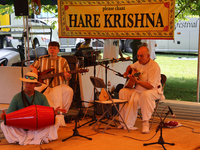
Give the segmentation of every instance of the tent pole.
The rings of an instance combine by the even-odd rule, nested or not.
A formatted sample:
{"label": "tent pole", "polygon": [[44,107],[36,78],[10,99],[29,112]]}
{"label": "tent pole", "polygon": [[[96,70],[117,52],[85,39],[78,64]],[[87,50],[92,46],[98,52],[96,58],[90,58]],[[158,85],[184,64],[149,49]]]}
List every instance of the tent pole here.
{"label": "tent pole", "polygon": [[[26,38],[23,34],[24,42],[24,52],[25,58],[24,56],[26,62],[27,59],[27,55],[26,46],[27,48],[26,43]],[[24,27],[23,33],[25,30],[25,26],[26,28],[25,23],[25,17],[23,15],[23,27],[24,25],[23,29]]]}
{"label": "tent pole", "polygon": [[[197,75],[197,102],[199,102],[199,77],[200,63],[200,30],[199,32],[199,37],[198,50],[198,62]],[[199,17],[199,30],[200,28],[200,15]]]}
{"label": "tent pole", "polygon": [[[28,56],[28,60],[30,60],[29,47],[29,33],[28,20],[28,16],[26,16],[26,29],[27,43],[27,48]],[[28,66],[30,66],[30,61],[28,61]]]}

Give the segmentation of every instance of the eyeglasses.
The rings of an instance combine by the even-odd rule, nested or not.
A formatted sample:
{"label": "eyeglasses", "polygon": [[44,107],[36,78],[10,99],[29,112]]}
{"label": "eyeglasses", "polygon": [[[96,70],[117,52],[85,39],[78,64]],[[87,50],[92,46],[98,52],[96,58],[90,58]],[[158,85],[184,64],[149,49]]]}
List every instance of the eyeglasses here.
{"label": "eyeglasses", "polygon": [[33,80],[38,78],[32,77],[34,76],[29,76],[25,75],[25,78],[28,79]]}

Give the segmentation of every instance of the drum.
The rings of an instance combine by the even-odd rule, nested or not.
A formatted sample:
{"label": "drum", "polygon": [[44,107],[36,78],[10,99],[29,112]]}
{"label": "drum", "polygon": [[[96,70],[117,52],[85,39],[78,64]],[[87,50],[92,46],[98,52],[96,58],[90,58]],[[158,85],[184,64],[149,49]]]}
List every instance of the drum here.
{"label": "drum", "polygon": [[40,129],[45,127],[50,126],[55,124],[55,121],[54,108],[46,106],[36,105],[33,105],[29,106],[11,113],[7,114],[4,119],[4,124],[8,126],[11,126],[19,128],[27,129],[31,130],[35,130]]}

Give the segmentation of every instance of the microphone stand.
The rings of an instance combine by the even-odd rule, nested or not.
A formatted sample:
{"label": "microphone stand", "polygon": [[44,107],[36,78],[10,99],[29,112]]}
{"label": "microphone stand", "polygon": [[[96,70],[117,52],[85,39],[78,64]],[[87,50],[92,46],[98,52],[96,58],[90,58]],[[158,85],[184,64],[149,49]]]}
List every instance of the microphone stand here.
{"label": "microphone stand", "polygon": [[63,142],[73,137],[73,136],[77,136],[85,138],[89,140],[91,140],[93,139],[79,134],[78,129],[77,131],[78,126],[77,128],[77,122],[79,121],[79,117],[75,117],[75,128],[73,130],[74,132],[72,133],[74,134],[69,137],[62,140],[62,142]]}
{"label": "microphone stand", "polygon": [[[108,69],[116,73],[115,75],[122,77],[124,77],[122,73],[121,75],[121,73],[114,70],[110,68],[108,68],[110,67],[106,65],[108,64],[104,65],[99,63],[99,65],[103,66],[104,68],[105,66],[106,72],[107,74],[107,69]],[[106,77],[106,81],[105,81],[107,86],[107,82],[106,83],[107,80],[107,75]]]}
{"label": "microphone stand", "polygon": [[[38,59],[50,57],[50,55],[47,55],[43,56],[40,58],[37,57],[34,59],[23,60],[21,63],[21,73],[23,79],[23,66],[25,62],[38,60]],[[21,89],[23,92],[23,81],[22,84],[22,89]]]}
{"label": "microphone stand", "polygon": [[[79,128],[87,124],[89,124],[89,126],[90,126],[95,123],[96,123],[97,120],[96,115],[96,109],[95,96],[95,88],[93,89],[94,93],[94,112],[91,120],[83,124],[76,128]],[[96,53],[95,55],[95,60],[91,60],[93,61],[94,71],[93,73],[95,78],[96,74]],[[94,54],[93,55],[94,57]]]}
{"label": "microphone stand", "polygon": [[158,140],[158,142],[148,143],[144,143],[143,146],[151,145],[155,144],[159,144],[163,146],[161,147],[165,148],[163,149],[166,150],[165,146],[163,145],[165,144],[174,145],[176,144],[172,143],[165,142],[162,136],[162,127],[164,123],[164,121],[170,112],[170,110],[165,114],[167,115],[163,118],[165,119],[163,119],[159,116],[161,120],[161,121],[156,130],[156,132],[158,132],[160,128],[160,136]]}
{"label": "microphone stand", "polygon": [[[87,124],[89,124],[89,126],[90,126],[97,122],[96,111],[97,111],[96,108],[96,104],[95,97],[96,99],[95,94],[95,88],[93,89],[94,93],[94,112],[91,120],[83,124],[76,128],[79,128]],[[98,63],[96,61],[96,55],[95,53],[95,59],[91,61],[93,61],[94,71],[94,78],[96,75],[96,65],[98,65]],[[99,122],[107,124],[106,122],[102,121]]]}
{"label": "microphone stand", "polygon": [[[21,73],[23,79],[23,66],[25,62],[32,61],[28,59],[29,60],[23,60],[21,63]],[[21,89],[23,92],[23,81],[22,84],[22,89]],[[35,60],[34,58],[33,60]]]}

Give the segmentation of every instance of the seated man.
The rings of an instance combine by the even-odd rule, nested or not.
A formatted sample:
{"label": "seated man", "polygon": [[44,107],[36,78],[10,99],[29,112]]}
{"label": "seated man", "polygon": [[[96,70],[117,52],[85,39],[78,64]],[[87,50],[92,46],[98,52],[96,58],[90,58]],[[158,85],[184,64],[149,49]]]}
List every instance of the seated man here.
{"label": "seated man", "polygon": [[77,51],[78,50],[81,48],[86,48],[90,47],[90,45],[91,39],[84,38],[86,39],[84,39],[85,41],[81,43],[82,44],[78,47]]}
{"label": "seated man", "polygon": [[[124,76],[127,76],[131,70],[134,71],[140,72],[139,78],[137,78],[131,74],[131,75],[128,76],[131,81],[135,83],[135,84],[134,88],[124,88],[120,90],[119,94],[119,98],[121,99],[125,99],[129,101],[130,102],[126,104],[121,112],[121,114],[130,130],[134,130],[138,128],[134,127],[138,112],[138,108],[141,108],[142,118],[143,123],[142,124],[143,126],[142,133],[146,134],[150,132],[149,129],[149,119],[150,119],[155,107],[155,100],[158,99],[164,99],[163,90],[162,92],[161,77],[160,68],[158,64],[150,58],[150,55],[147,47],[143,46],[138,49],[137,55],[138,61],[128,66],[125,73],[124,72]],[[124,128],[122,124],[118,127],[120,128]]]}
{"label": "seated man", "polygon": [[141,40],[143,46],[145,46],[149,49],[150,57],[153,61],[154,60],[156,59],[155,47],[156,49],[157,45],[156,40]]}
{"label": "seated man", "polygon": [[93,63],[94,59],[101,59],[101,51],[95,51],[92,46],[91,48],[90,45],[91,39],[84,38],[86,39],[84,39],[85,41],[81,43],[79,47],[78,47],[76,52],[75,55],[75,56],[79,57],[81,57],[79,56],[84,57],[84,64],[85,68],[87,66],[91,66],[95,63],[94,62]]}
{"label": "seated man", "polygon": [[[20,145],[35,144],[49,143],[49,141],[56,140],[58,137],[57,131],[59,127],[60,122],[58,118],[56,117],[55,125],[48,126],[38,130],[25,130],[21,128],[18,128],[10,126],[4,125],[4,122],[1,123],[1,129],[3,132],[6,139],[9,143],[19,143]],[[49,104],[46,98],[43,94],[39,92],[34,90],[35,86],[39,85],[37,80],[38,76],[34,73],[32,72],[28,72],[25,76],[25,78],[20,78],[23,82],[25,86],[25,89],[21,92],[15,95],[12,100],[7,111],[7,115],[8,114],[21,109],[27,106],[29,106],[29,104],[34,105],[38,105],[49,106]],[[55,115],[58,115],[57,111],[66,112],[66,110],[64,109],[59,109],[59,107],[55,109]],[[1,119],[4,120],[6,113],[3,111],[0,116]]]}
{"label": "seated man", "polygon": [[[71,75],[66,71],[70,71],[70,69],[68,63],[66,59],[59,56],[57,56],[59,52],[59,48],[60,46],[58,42],[53,41],[49,43],[48,48],[48,52],[50,56],[42,56],[31,65],[30,64],[30,69],[38,75],[38,71],[42,73],[43,72],[50,69],[55,69],[49,73],[53,75],[56,77],[44,79],[44,81],[45,85],[43,85],[38,89],[39,88],[35,89],[41,92],[48,86],[44,93],[51,107],[57,108],[59,106],[62,108],[66,109],[67,113],[69,109],[70,108],[73,97],[73,89],[67,85],[69,80],[71,79]],[[64,115],[63,117],[63,121],[62,125],[65,126],[64,119]]]}

